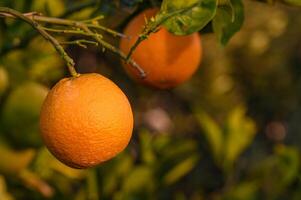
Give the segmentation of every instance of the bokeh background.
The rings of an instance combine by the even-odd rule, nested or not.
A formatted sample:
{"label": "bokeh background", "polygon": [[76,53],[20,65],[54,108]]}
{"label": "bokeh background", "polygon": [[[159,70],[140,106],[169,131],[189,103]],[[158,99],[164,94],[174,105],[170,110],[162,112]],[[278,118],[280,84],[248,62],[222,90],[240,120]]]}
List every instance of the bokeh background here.
{"label": "bokeh background", "polygon": [[[272,5],[253,1],[245,1],[245,22],[240,32],[236,34],[226,46],[222,47],[211,32],[210,23],[201,33],[203,48],[203,60],[199,69],[192,79],[177,88],[163,91],[144,87],[130,80],[121,67],[119,56],[92,46],[85,50],[75,46],[66,46],[68,53],[75,59],[77,70],[82,73],[91,72],[98,72],[110,78],[126,93],[133,107],[135,118],[135,127],[132,139],[127,149],[115,158],[93,169],[85,170],[76,170],[63,165],[52,156],[44,146],[39,135],[38,121],[40,107],[49,89],[60,79],[68,75],[65,65],[50,44],[46,42],[27,25],[20,21],[0,18],[0,200],[38,199],[95,200],[99,199],[118,200],[165,199],[188,200],[301,200],[301,170],[300,166],[301,130],[301,8],[289,6],[278,3]],[[132,0],[1,0],[0,5],[10,7],[23,12],[39,11],[49,16],[56,16],[78,20],[91,18],[100,15],[106,16],[100,23],[119,32],[135,14],[146,8],[156,5],[160,5],[160,1]],[[118,38],[105,35],[105,40],[118,47]],[[57,35],[57,39],[68,39],[61,35]]]}

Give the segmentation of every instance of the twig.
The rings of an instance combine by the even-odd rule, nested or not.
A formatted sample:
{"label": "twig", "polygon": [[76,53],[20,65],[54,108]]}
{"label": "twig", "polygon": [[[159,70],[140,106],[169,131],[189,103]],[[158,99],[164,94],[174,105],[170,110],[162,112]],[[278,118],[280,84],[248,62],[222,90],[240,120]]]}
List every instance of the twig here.
{"label": "twig", "polygon": [[97,29],[102,30],[106,32],[111,34],[112,35],[116,37],[117,36],[121,37],[122,38],[130,38],[130,37],[124,34],[120,33],[108,28],[98,25],[90,24],[86,24],[87,27]]}
{"label": "twig", "polygon": [[[120,56],[124,60],[130,63],[139,73],[142,78],[146,77],[144,70],[140,68],[138,64],[131,59],[127,57],[124,53],[117,48],[103,40],[103,38],[100,34],[93,32],[90,28],[103,30],[115,36],[126,37],[126,36],[113,30],[94,24],[89,24],[77,21],[66,19],[57,18],[51,17],[47,17],[39,15],[33,15],[25,16],[18,12],[9,8],[2,8],[2,10],[0,6],[0,14],[5,12],[7,17],[20,18],[30,24],[36,29],[37,29],[42,36],[51,42],[56,49],[66,61],[70,72],[74,76],[78,76],[74,68],[74,63],[72,59],[68,56],[58,41],[47,32],[61,33],[70,34],[77,34],[87,36],[92,38],[105,49],[108,49]],[[55,25],[73,27],[78,28],[73,30],[67,29],[56,29],[52,28],[44,27],[37,23],[37,21]],[[87,46],[80,42],[72,42],[73,45],[75,43],[83,47]]]}
{"label": "twig", "polygon": [[85,20],[81,20],[82,23],[90,23],[97,22],[99,20],[104,19],[104,16],[102,15],[95,17],[91,19]]}
{"label": "twig", "polygon": [[95,34],[102,38],[103,36],[99,34],[96,33],[92,34],[87,33],[81,30],[76,30],[60,29],[56,29],[45,27],[41,27],[45,30],[49,32],[57,33],[70,34],[78,35],[91,36]]}
{"label": "twig", "polygon": [[78,24],[76,25],[87,33],[91,34],[94,39],[101,45],[105,48],[110,50],[120,56],[123,60],[128,61],[131,65],[132,66],[138,71],[142,79],[146,77],[146,73],[145,72],[136,62],[131,59],[127,59],[126,55],[121,51],[115,47],[103,40],[99,37],[96,36],[98,35],[93,35],[93,32],[84,24]]}
{"label": "twig", "polygon": [[132,54],[139,44],[146,39],[147,39],[150,34],[156,32],[163,23],[172,17],[176,15],[186,11],[195,7],[199,5],[201,3],[196,3],[186,8],[174,11],[167,14],[162,15],[159,13],[154,17],[156,18],[152,18],[148,21],[147,22],[142,32],[139,36],[134,44],[131,48],[127,56],[126,57],[127,60],[129,60]]}
{"label": "twig", "polygon": [[97,24],[90,24],[77,21],[66,19],[57,18],[41,16],[37,16],[33,15],[31,18],[36,21],[49,23],[59,25],[69,26],[73,26],[84,25],[90,28],[92,28],[102,30],[114,36],[124,37],[128,37],[123,34]]}
{"label": "twig", "polygon": [[[30,17],[34,15],[40,15],[40,13],[34,11],[34,12],[23,13],[23,16]],[[14,17],[12,14],[6,13],[0,13],[0,17]]]}
{"label": "twig", "polygon": [[94,41],[84,40],[85,39],[82,39],[78,40],[70,41],[60,42],[61,45],[67,45],[72,44],[77,45],[84,48],[87,48],[87,45],[85,44],[92,44],[98,46],[98,43]]}
{"label": "twig", "polygon": [[[95,23],[86,23],[89,22],[95,21],[96,18],[83,21],[76,21],[67,19],[63,19],[59,18],[42,16],[42,15],[36,12],[32,12],[30,13],[26,13],[26,17],[30,18],[30,19],[35,21],[42,22],[59,25],[69,26],[73,26],[76,24],[85,24],[87,27],[97,29],[102,30],[114,36],[118,36],[123,38],[127,38],[129,36],[123,35],[125,34],[120,33],[108,28]],[[17,17],[10,13],[6,13],[2,12],[4,13],[0,13],[0,16],[9,17],[16,18],[14,17]]]}
{"label": "twig", "polygon": [[[13,43],[9,44],[8,44],[1,49],[0,50],[0,56],[2,56],[6,54],[12,50],[26,47],[31,40],[39,34],[35,31],[30,31],[21,39],[20,43],[14,44]],[[91,1],[75,4],[67,8],[65,12],[59,16],[57,17],[61,18],[65,18],[71,15],[76,12],[91,6],[96,6],[102,1],[100,0],[89,0]]]}
{"label": "twig", "polygon": [[[34,19],[37,20],[50,23],[54,23],[58,25],[71,25],[80,29],[82,30],[61,30],[46,28],[46,30],[54,32],[63,33],[81,34],[84,35],[88,36],[92,38],[105,48],[110,50],[118,55],[124,60],[130,63],[139,73],[142,78],[143,78],[147,77],[143,69],[135,62],[131,59],[127,58],[126,54],[125,54],[121,51],[112,45],[108,43],[103,40],[102,35],[95,33],[91,30],[90,31],[90,27],[94,27],[92,28],[98,27],[99,29],[99,26],[94,26],[90,24],[90,25],[84,23],[71,20],[68,20],[56,18],[46,18],[42,16],[33,16]],[[116,34],[117,32],[113,33]]]}
{"label": "twig", "polygon": [[13,16],[22,20],[30,25],[40,33],[44,38],[50,42],[61,56],[66,62],[70,73],[73,77],[75,77],[79,76],[74,67],[74,63],[75,64],[72,58],[68,56],[64,49],[55,38],[48,34],[42,27],[42,26],[29,17],[25,16],[21,13],[15,10],[8,8],[4,7],[0,7],[0,13],[7,13]]}

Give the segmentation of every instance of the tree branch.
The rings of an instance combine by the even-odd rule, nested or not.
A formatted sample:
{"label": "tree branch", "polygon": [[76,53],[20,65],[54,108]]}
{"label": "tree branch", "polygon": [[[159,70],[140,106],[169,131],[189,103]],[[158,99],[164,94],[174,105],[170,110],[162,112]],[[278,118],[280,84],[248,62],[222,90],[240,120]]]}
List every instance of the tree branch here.
{"label": "tree branch", "polygon": [[140,67],[136,62],[131,59],[127,59],[126,55],[121,51],[115,47],[108,43],[103,40],[101,39],[103,38],[96,36],[98,35],[93,34],[93,32],[84,24],[78,23],[77,26],[87,33],[91,35],[95,40],[96,41],[105,48],[110,50],[121,57],[123,60],[127,61],[132,64],[130,65],[132,66],[138,71],[142,79],[146,77],[146,75],[145,71],[141,68]]}
{"label": "tree branch", "polygon": [[[113,35],[113,36],[126,37],[126,36],[113,30],[107,28],[99,25],[97,21],[89,20],[81,21],[77,21],[52,17],[43,16],[37,13],[32,12],[25,15],[14,10],[9,8],[0,7],[0,15],[7,17],[15,18],[19,18],[31,25],[34,28],[46,39],[50,41],[55,48],[65,60],[67,63],[68,68],[72,76],[76,77],[78,75],[75,70],[73,61],[66,53],[63,48],[57,40],[48,33],[49,32],[69,34],[74,34],[86,36],[90,37],[103,47],[103,48],[108,49],[120,56],[124,60],[130,63],[139,73],[143,79],[146,75],[144,70],[140,68],[138,64],[131,59],[126,57],[124,53],[117,48],[103,40],[103,36],[96,32],[94,32],[90,29],[98,29],[103,30]],[[41,22],[58,26],[62,26],[71,27],[71,29],[61,29],[44,27],[36,22]],[[67,42],[70,44],[76,44],[82,47],[86,47],[82,39],[81,41],[78,40],[76,41]],[[100,18],[94,18],[94,20],[98,20]],[[86,23],[90,21],[92,23]],[[63,44],[67,44],[66,42]]]}
{"label": "tree branch", "polygon": [[13,16],[22,20],[30,25],[35,29],[47,40],[51,43],[64,60],[66,61],[68,69],[70,73],[73,77],[77,77],[79,75],[76,71],[74,67],[75,64],[72,58],[68,56],[64,49],[55,38],[50,35],[44,30],[42,26],[32,19],[30,17],[26,16],[19,12],[15,10],[8,8],[4,7],[0,7],[0,13],[4,13],[9,14]]}
{"label": "tree branch", "polygon": [[[101,0],[91,0],[91,1],[75,4],[69,7],[63,14],[58,17],[61,18],[65,18],[71,15],[76,12],[81,10],[92,6],[97,6],[95,5],[100,4]],[[27,46],[31,39],[37,36],[37,32],[33,31],[31,31],[26,34],[26,36],[19,42],[21,43],[9,45],[0,50],[0,56],[2,56],[9,52],[9,51]],[[35,13],[37,12],[33,12],[29,13],[24,13],[26,14],[30,14]],[[0,16],[1,18],[1,14]]]}

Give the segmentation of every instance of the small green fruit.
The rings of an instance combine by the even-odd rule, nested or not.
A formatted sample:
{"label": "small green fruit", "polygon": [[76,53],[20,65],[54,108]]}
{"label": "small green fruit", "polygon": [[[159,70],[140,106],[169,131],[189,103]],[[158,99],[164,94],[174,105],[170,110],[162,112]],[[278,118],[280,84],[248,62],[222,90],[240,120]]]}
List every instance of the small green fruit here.
{"label": "small green fruit", "polygon": [[19,147],[37,147],[41,145],[42,141],[39,134],[39,116],[41,107],[44,100],[48,92],[47,88],[37,83],[31,82],[27,82],[22,85],[18,87],[10,93],[3,107],[2,120],[1,122],[3,130],[9,140],[13,144],[15,144]]}

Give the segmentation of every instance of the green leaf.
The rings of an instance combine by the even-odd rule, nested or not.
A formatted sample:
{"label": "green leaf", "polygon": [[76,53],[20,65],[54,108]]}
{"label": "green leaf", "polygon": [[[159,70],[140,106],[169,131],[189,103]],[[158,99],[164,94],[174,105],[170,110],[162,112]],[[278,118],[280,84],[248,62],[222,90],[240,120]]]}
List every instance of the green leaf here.
{"label": "green leaf", "polygon": [[236,32],[239,31],[243,23],[244,19],[244,11],[243,4],[241,0],[228,0],[223,4],[219,6],[218,6],[216,14],[213,20],[213,29],[219,41],[223,45],[227,44],[227,43]]}
{"label": "green leaf", "polygon": [[115,158],[110,161],[105,165],[101,167],[101,174],[103,181],[103,192],[106,196],[112,193],[118,188],[120,183],[123,178],[123,177],[127,177],[134,167],[134,161],[131,155],[126,152],[128,151],[124,151]]}
{"label": "green leaf", "polygon": [[228,189],[228,190],[222,199],[225,200],[256,200],[257,198],[256,194],[259,188],[258,189],[258,184],[254,181],[250,181],[248,182],[241,182],[237,185],[232,188]]}
{"label": "green leaf", "polygon": [[149,167],[145,166],[138,166],[132,170],[124,180],[122,189],[125,193],[141,191],[145,191],[152,190],[154,184],[152,171]]}
{"label": "green leaf", "polygon": [[187,174],[195,167],[199,159],[199,156],[196,154],[194,154],[183,161],[181,162],[168,172],[163,178],[163,182],[167,185],[173,184],[174,183]]}
{"label": "green leaf", "polygon": [[61,14],[62,14],[65,8],[63,1],[59,0],[38,0],[40,1],[35,1],[35,2],[32,9],[36,11],[42,12],[48,14],[46,15],[57,16]]}
{"label": "green leaf", "polygon": [[281,183],[285,185],[287,185],[291,183],[298,175],[299,165],[299,157],[300,155],[297,149],[293,147],[279,145],[275,147],[275,152],[278,157],[278,163],[282,173]]}
{"label": "green leaf", "polygon": [[283,0],[283,2],[284,2],[291,5],[296,6],[301,6],[301,0]]}
{"label": "green leaf", "polygon": [[165,146],[165,148],[160,151],[162,152],[158,152],[161,156],[161,158],[169,159],[171,160],[175,160],[180,157],[182,156],[186,157],[188,155],[192,155],[190,154],[197,151],[198,143],[194,140],[188,139],[186,140],[175,140]]}
{"label": "green leaf", "polygon": [[4,141],[0,141],[0,153],[1,157],[0,164],[0,174],[11,175],[16,175],[27,167],[32,161],[36,153],[35,150],[31,149],[16,151],[4,143]]}
{"label": "green leaf", "polygon": [[156,18],[167,18],[163,24],[170,32],[176,35],[187,35],[200,30],[204,27],[211,21],[215,14],[217,5],[217,0],[163,0],[160,11]]}
{"label": "green leaf", "polygon": [[223,152],[223,133],[221,129],[215,121],[205,112],[200,109],[198,109],[196,114],[196,118],[197,118],[200,125],[204,131],[205,136],[209,144],[215,160],[218,161],[220,160]]}
{"label": "green leaf", "polygon": [[140,144],[141,152],[141,156],[144,163],[151,164],[155,162],[156,160],[156,158],[154,154],[152,145],[153,139],[151,133],[145,130],[142,130],[139,134]]}
{"label": "green leaf", "polygon": [[256,127],[254,121],[246,116],[245,117],[246,109],[246,108],[242,106],[238,106],[232,110],[228,117],[228,121],[226,127],[227,131],[226,136],[226,144],[224,152],[224,167],[227,167],[225,168],[231,167],[232,164],[237,158],[253,140],[254,136],[256,132]]}
{"label": "green leaf", "polygon": [[254,165],[254,168],[250,176],[257,181],[264,192],[268,200],[269,199],[277,199],[291,184],[296,183],[300,180],[300,153],[296,147],[286,146],[282,144],[279,144],[275,146],[274,154],[259,162]]}

